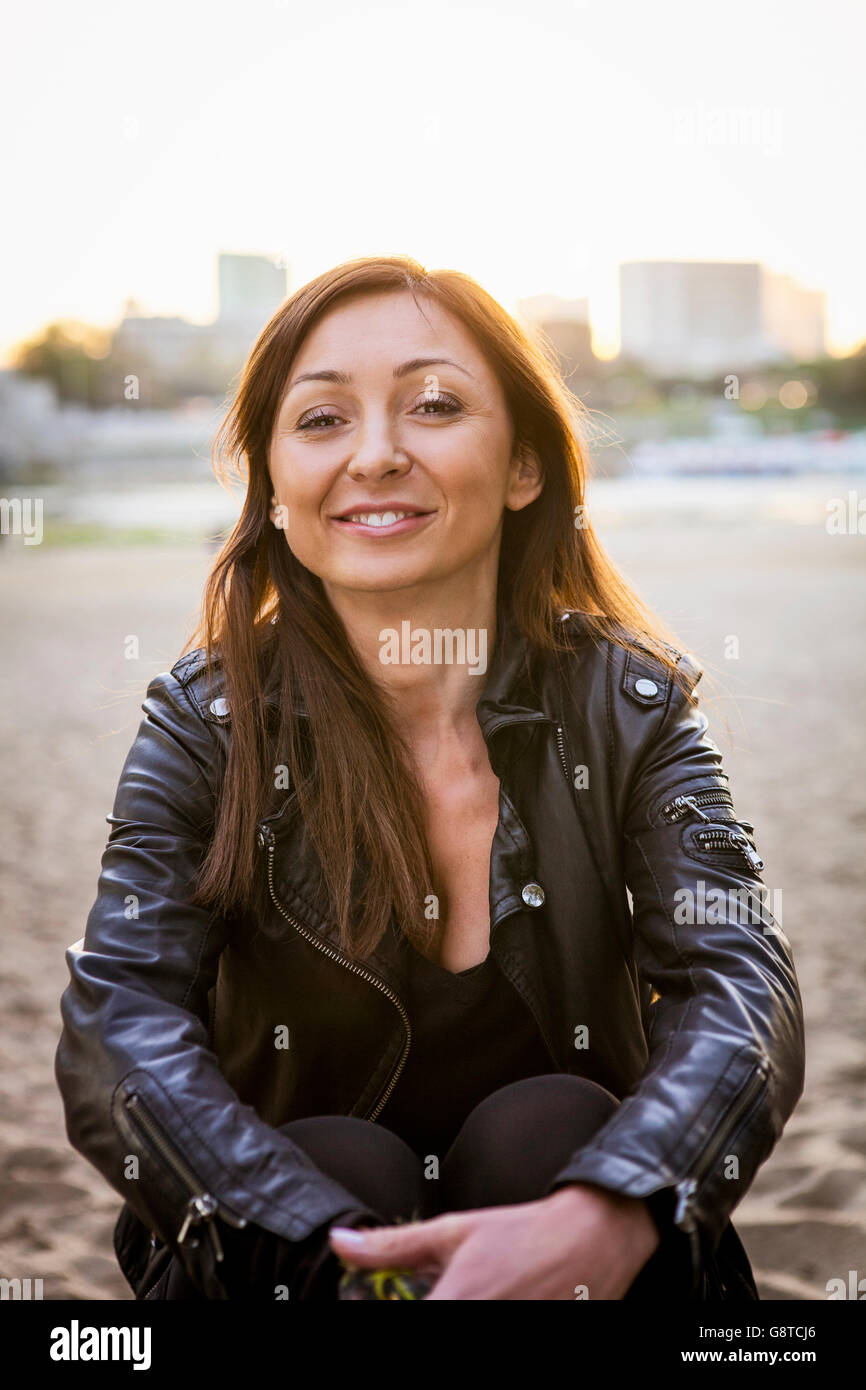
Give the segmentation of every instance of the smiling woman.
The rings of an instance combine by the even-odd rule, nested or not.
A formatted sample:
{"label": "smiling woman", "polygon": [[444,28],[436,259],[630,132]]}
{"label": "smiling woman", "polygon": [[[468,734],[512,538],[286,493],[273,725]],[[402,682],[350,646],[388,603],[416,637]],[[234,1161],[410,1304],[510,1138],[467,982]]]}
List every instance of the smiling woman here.
{"label": "smiling woman", "polygon": [[[266,794],[253,727],[258,678],[252,668],[252,631],[262,632],[267,663],[277,613],[294,640],[276,642],[284,712],[303,700],[319,773],[307,780],[298,739],[285,729],[286,754],[312,840],[321,851],[344,946],[371,951],[386,930],[392,898],[406,934],[420,949],[435,950],[436,922],[416,922],[417,884],[435,877],[424,834],[425,798],[419,779],[431,780],[433,758],[446,770],[460,753],[443,738],[445,724],[461,723],[466,754],[483,770],[488,762],[474,715],[475,693],[440,668],[406,690],[404,672],[380,669],[378,633],[411,617],[414,627],[485,627],[492,650],[501,614],[514,610],[519,628],[544,649],[564,648],[559,619],[563,608],[581,608],[597,635],[641,633],[662,662],[677,673],[662,631],[614,571],[585,516],[579,529],[572,520],[583,501],[587,465],[570,423],[576,405],[542,351],[477,284],[457,271],[428,273],[412,261],[390,258],[349,263],[316,280],[289,299],[260,336],[216,445],[221,467],[247,469],[249,482],[243,514],[212,574],[200,640],[211,655],[220,647],[223,670],[238,692],[226,792],[198,894],[201,903],[241,901],[255,879],[249,808]],[[348,911],[355,850],[360,843],[370,857],[370,890],[355,916]],[[486,860],[472,881],[486,892]],[[488,781],[486,803],[492,815],[499,807]]]}
{"label": "smiling woman", "polygon": [[[57,1068],[71,1138],[125,1197],[115,1249],[138,1298],[755,1299],[751,1268],[728,1216],[773,1147],[803,1088],[803,1013],[789,944],[765,908],[751,823],[740,820],[694,690],[701,669],[672,643],[605,556],[584,509],[585,461],[572,427],[576,404],[539,346],[470,277],[394,256],[338,265],[290,297],[260,334],[216,443],[220,467],[238,467],[248,481],[243,512],[208,580],[201,630],[171,672],[155,678],[119,785],[99,888],[81,949],[71,947]],[[673,915],[700,887],[725,904],[747,893],[760,907],[746,918],[722,905],[712,922]],[[135,1184],[122,1181],[130,1153],[140,1166]]]}

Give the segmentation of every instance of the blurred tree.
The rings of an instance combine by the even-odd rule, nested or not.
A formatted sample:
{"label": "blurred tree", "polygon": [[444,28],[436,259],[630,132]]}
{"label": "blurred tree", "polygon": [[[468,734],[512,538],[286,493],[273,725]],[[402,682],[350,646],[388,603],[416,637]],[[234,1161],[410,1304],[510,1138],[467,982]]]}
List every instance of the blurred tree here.
{"label": "blurred tree", "polygon": [[98,404],[101,396],[100,381],[104,373],[104,361],[110,349],[111,333],[75,320],[60,320],[51,323],[40,333],[20,345],[13,359],[13,365],[26,376],[47,380],[53,383],[61,400]]}
{"label": "blurred tree", "polygon": [[866,416],[866,341],[852,353],[842,358],[825,357],[812,362],[799,364],[797,370],[788,372],[788,377],[807,378],[817,387],[817,404],[833,413],[842,424],[861,424]]}

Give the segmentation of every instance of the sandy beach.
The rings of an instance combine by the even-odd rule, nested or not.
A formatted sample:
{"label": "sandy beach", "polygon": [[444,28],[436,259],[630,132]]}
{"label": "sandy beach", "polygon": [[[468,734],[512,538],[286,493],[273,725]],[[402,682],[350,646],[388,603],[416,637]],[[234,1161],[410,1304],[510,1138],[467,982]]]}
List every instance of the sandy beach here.
{"label": "sandy beach", "polygon": [[[714,736],[723,749],[739,814],[754,823],[768,887],[782,892],[784,929],[794,949],[808,1024],[807,1088],[779,1143],[733,1215],[766,1299],[825,1299],[831,1278],[866,1277],[866,870],[863,852],[866,811],[862,773],[866,760],[864,630],[866,537],[829,534],[814,511],[701,513],[688,520],[654,511],[608,509],[600,530],[619,565],[717,681],[719,693],[705,704]],[[121,1199],[68,1144],[52,1065],[60,1028],[58,1001],[67,979],[63,949],[82,935],[93,897],[116,781],[139,721],[141,700],[151,675],[172,666],[191,627],[211,553],[204,545],[32,548],[11,536],[0,545],[3,624],[0,737],[5,786],[0,843],[3,936],[0,996],[0,1276],[43,1278],[45,1299],[131,1299],[114,1259],[111,1236]]]}

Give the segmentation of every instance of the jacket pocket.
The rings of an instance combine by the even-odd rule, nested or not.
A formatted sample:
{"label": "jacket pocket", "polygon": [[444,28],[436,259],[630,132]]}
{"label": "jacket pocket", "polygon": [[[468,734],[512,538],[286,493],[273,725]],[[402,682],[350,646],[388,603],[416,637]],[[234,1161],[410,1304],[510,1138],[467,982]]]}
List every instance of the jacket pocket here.
{"label": "jacket pocket", "polygon": [[711,786],[666,796],[658,807],[657,817],[664,824],[682,824],[681,845],[686,854],[701,863],[722,868],[747,869],[755,876],[764,868],[764,862],[758,853],[754,840],[754,825],[736,818],[730,791],[717,783]]}
{"label": "jacket pocket", "polygon": [[703,826],[690,828],[683,837],[683,847],[690,856],[704,863],[749,870],[754,875],[764,868],[764,863],[757,851],[753,837],[755,828],[745,821],[731,823],[709,822]]}

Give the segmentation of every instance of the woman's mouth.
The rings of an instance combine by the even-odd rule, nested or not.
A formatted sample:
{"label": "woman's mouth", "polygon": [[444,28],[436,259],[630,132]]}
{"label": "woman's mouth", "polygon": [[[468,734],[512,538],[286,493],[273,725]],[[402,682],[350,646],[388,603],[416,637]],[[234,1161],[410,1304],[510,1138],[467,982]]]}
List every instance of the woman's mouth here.
{"label": "woman's mouth", "polygon": [[362,511],[341,517],[332,518],[333,523],[345,530],[358,535],[382,537],[395,535],[418,529],[427,523],[434,516],[436,512],[406,512],[395,509],[383,511]]}

